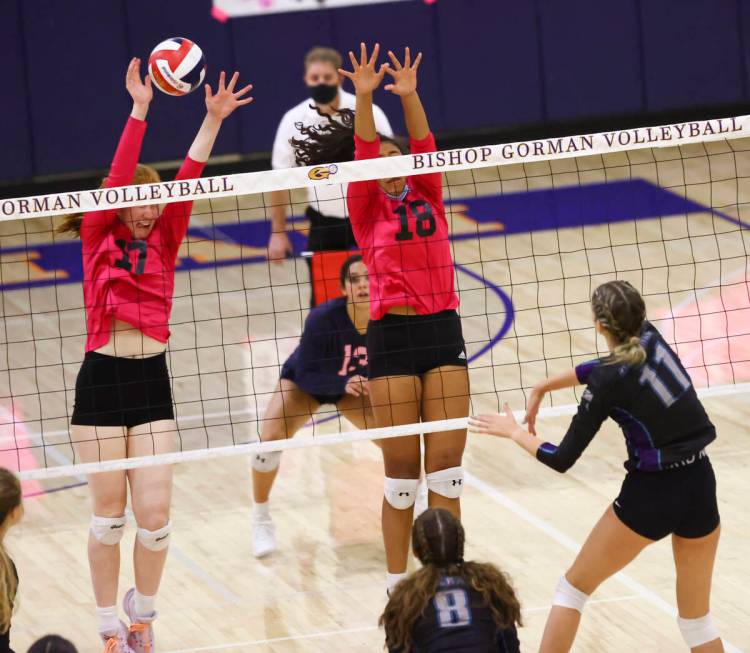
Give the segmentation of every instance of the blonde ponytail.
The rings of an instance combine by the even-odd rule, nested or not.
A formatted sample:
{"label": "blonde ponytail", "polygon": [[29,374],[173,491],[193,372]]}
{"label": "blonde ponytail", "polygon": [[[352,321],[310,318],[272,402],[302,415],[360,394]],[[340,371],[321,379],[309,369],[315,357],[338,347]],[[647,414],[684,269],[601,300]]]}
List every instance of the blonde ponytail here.
{"label": "blonde ponytail", "polygon": [[646,352],[637,336],[631,336],[626,342],[619,345],[614,348],[607,360],[607,364],[620,364],[632,367],[636,367],[642,364],[646,359]]}

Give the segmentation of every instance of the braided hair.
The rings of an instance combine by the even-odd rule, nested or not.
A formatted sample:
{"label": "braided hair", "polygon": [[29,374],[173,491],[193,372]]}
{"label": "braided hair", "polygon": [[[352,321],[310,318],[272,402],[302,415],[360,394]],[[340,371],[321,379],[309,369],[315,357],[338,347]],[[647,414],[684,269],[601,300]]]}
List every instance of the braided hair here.
{"label": "braided hair", "polygon": [[386,629],[386,646],[409,653],[411,649],[411,633],[414,625],[438,590],[441,579],[446,576],[461,578],[466,586],[480,593],[484,604],[488,606],[499,630],[522,624],[520,604],[507,576],[491,563],[467,562],[463,560],[465,536],[463,527],[458,519],[445,509],[428,509],[415,520],[412,530],[412,545],[414,554],[424,566],[399,583],[392,591],[389,601],[378,623]]}
{"label": "braided hair", "polygon": [[646,360],[646,353],[640,341],[640,335],[646,316],[645,303],[636,289],[628,281],[616,280],[598,286],[593,293],[591,303],[594,317],[611,336],[617,344],[606,361],[607,364],[623,364],[629,366],[638,366]]}
{"label": "braided hair", "polygon": [[[291,138],[290,142],[295,152],[295,159],[298,166],[310,166],[351,161],[355,159],[354,120],[355,112],[350,109],[339,109],[334,116],[321,112],[318,107],[314,106],[317,112],[328,121],[325,125],[317,126],[306,126],[300,122],[294,125],[301,134],[301,138]],[[403,139],[379,135],[381,142],[389,142],[395,144],[404,155],[410,153]]]}

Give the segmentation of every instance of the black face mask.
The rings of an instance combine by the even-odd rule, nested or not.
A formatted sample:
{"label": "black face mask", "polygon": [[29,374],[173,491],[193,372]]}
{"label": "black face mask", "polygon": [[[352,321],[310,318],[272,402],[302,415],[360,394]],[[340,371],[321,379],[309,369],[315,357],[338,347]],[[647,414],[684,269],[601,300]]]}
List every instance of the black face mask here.
{"label": "black face mask", "polygon": [[330,85],[326,84],[319,84],[308,88],[309,89],[313,100],[319,104],[330,104],[337,96],[339,88],[337,84]]}

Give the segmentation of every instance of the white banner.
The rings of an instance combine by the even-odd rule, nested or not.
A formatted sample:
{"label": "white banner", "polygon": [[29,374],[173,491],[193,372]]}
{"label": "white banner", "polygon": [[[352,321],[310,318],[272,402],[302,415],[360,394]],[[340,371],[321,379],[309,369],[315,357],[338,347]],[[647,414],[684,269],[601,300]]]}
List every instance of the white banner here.
{"label": "white banner", "polygon": [[195,179],[0,200],[0,221],[163,203],[172,200],[197,200],[358,181],[524,163],[564,158],[605,154],[627,150],[667,147],[746,137],[750,137],[750,116],[686,122],[669,125],[476,147],[317,166],[293,168]]}
{"label": "white banner", "polygon": [[392,2],[417,1],[419,0],[214,0],[214,12],[230,18],[236,17],[288,12],[328,9],[357,5],[368,5]]}

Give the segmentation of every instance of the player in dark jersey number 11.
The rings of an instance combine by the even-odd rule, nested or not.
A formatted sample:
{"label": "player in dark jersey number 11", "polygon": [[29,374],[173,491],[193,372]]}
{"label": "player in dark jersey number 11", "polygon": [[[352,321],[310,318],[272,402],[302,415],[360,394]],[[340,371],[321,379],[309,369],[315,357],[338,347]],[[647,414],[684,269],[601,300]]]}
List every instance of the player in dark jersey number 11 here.
{"label": "player in dark jersey number 11", "polygon": [[520,650],[516,627],[522,625],[520,604],[506,575],[492,564],[464,561],[464,530],[459,520],[446,510],[438,508],[425,511],[415,520],[412,530],[412,550],[422,564],[422,568],[399,582],[393,589],[380,622],[386,633],[386,644],[390,653],[444,653],[459,651],[466,653],[516,653]]}
{"label": "player in dark jersey number 11", "polygon": [[[560,579],[541,645],[541,653],[567,652],[573,644],[583,608],[590,594],[605,580],[630,563],[647,545],[671,534],[677,577],[678,626],[688,648],[705,653],[724,651],[709,611],[711,578],[720,530],[715,478],[705,448],[717,435],[682,364],[654,326],[646,320],[644,300],[633,286],[622,280],[600,285],[593,294],[591,303],[595,328],[605,339],[611,354],[536,384],[530,398],[526,416],[529,432],[517,423],[506,403],[503,414],[469,418],[470,430],[512,439],[541,462],[562,473],[571,467],[609,416],[621,426],[628,447],[627,474],[620,493],[595,526],[570,569]],[[549,391],[587,383],[577,414],[560,444],[556,446],[536,438],[536,417],[543,396]]]}

